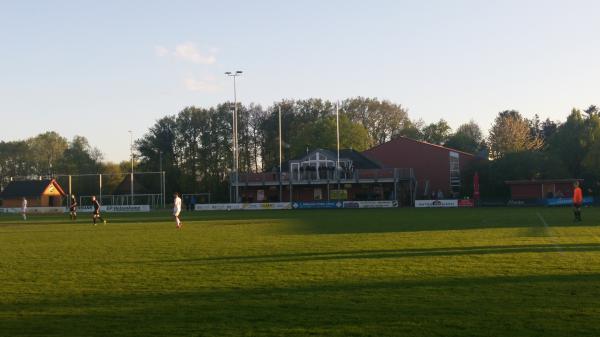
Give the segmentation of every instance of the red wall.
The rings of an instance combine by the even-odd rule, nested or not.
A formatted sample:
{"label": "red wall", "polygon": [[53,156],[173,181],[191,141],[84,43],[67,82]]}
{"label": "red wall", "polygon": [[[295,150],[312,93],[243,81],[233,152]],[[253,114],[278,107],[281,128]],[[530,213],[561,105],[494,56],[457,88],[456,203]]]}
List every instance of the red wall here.
{"label": "red wall", "polygon": [[453,151],[459,153],[459,160],[461,175],[476,158],[475,156],[464,152],[452,150],[448,148],[401,137],[395,139],[363,152],[363,154],[377,161],[386,167],[391,168],[413,168],[415,176],[418,182],[417,191],[417,198],[421,198],[424,191],[425,181],[429,180],[429,194],[433,190],[441,189],[447,198],[450,194],[449,152]]}
{"label": "red wall", "polygon": [[547,197],[547,193],[551,191],[556,194],[560,191],[563,197],[572,197],[573,191],[573,187],[571,182],[559,182],[555,183],[551,182],[532,182],[530,183],[512,184],[510,185],[511,193],[511,198],[516,200],[527,199],[542,199]]}
{"label": "red wall", "polygon": [[539,199],[543,198],[542,195],[542,188],[541,184],[537,183],[533,183],[531,184],[527,184],[511,185],[511,195],[512,199],[517,199],[515,200],[524,199]]}

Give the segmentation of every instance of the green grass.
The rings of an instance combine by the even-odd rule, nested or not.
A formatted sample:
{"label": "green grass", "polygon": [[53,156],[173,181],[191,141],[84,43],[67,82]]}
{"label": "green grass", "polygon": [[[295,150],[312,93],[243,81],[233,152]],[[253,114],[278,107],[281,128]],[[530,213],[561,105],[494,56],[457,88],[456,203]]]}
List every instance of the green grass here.
{"label": "green grass", "polygon": [[584,209],[584,223],[572,223],[570,209],[525,208],[519,209],[435,209],[337,210],[184,213],[185,230],[177,231],[167,213],[109,215],[109,225],[90,226],[89,215],[82,215],[77,223],[67,222],[65,216],[32,216],[26,223],[14,215],[0,215],[0,336],[417,336],[600,336],[600,209]]}

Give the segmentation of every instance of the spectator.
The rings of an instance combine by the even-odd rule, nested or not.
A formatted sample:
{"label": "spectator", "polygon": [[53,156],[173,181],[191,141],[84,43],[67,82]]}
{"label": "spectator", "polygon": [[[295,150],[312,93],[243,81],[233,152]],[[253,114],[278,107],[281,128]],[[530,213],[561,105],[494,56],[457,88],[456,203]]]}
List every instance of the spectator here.
{"label": "spectator", "polygon": [[190,204],[192,212],[194,209],[195,211],[195,205],[197,201],[196,200],[195,196],[192,195],[190,199]]}

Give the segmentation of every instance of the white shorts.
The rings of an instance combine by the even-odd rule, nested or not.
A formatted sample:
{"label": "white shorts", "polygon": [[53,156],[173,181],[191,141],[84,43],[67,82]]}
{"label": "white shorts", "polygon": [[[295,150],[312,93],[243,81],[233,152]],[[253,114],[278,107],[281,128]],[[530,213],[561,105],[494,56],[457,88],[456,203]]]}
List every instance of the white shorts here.
{"label": "white shorts", "polygon": [[180,210],[176,209],[173,210],[173,215],[175,216],[179,216],[180,212]]}

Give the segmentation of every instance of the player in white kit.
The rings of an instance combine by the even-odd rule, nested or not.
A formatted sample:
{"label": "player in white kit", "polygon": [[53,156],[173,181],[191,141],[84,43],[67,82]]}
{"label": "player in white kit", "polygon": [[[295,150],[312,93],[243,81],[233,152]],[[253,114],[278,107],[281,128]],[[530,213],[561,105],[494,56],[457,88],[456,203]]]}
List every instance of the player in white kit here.
{"label": "player in white kit", "polygon": [[174,198],[174,203],[173,214],[175,218],[176,224],[178,229],[181,229],[183,225],[179,217],[181,211],[182,201],[178,193],[176,192],[173,194]]}
{"label": "player in white kit", "polygon": [[26,216],[27,210],[27,199],[24,197],[23,196],[22,203],[22,207],[21,211],[23,219],[23,220],[27,220],[27,214]]}

